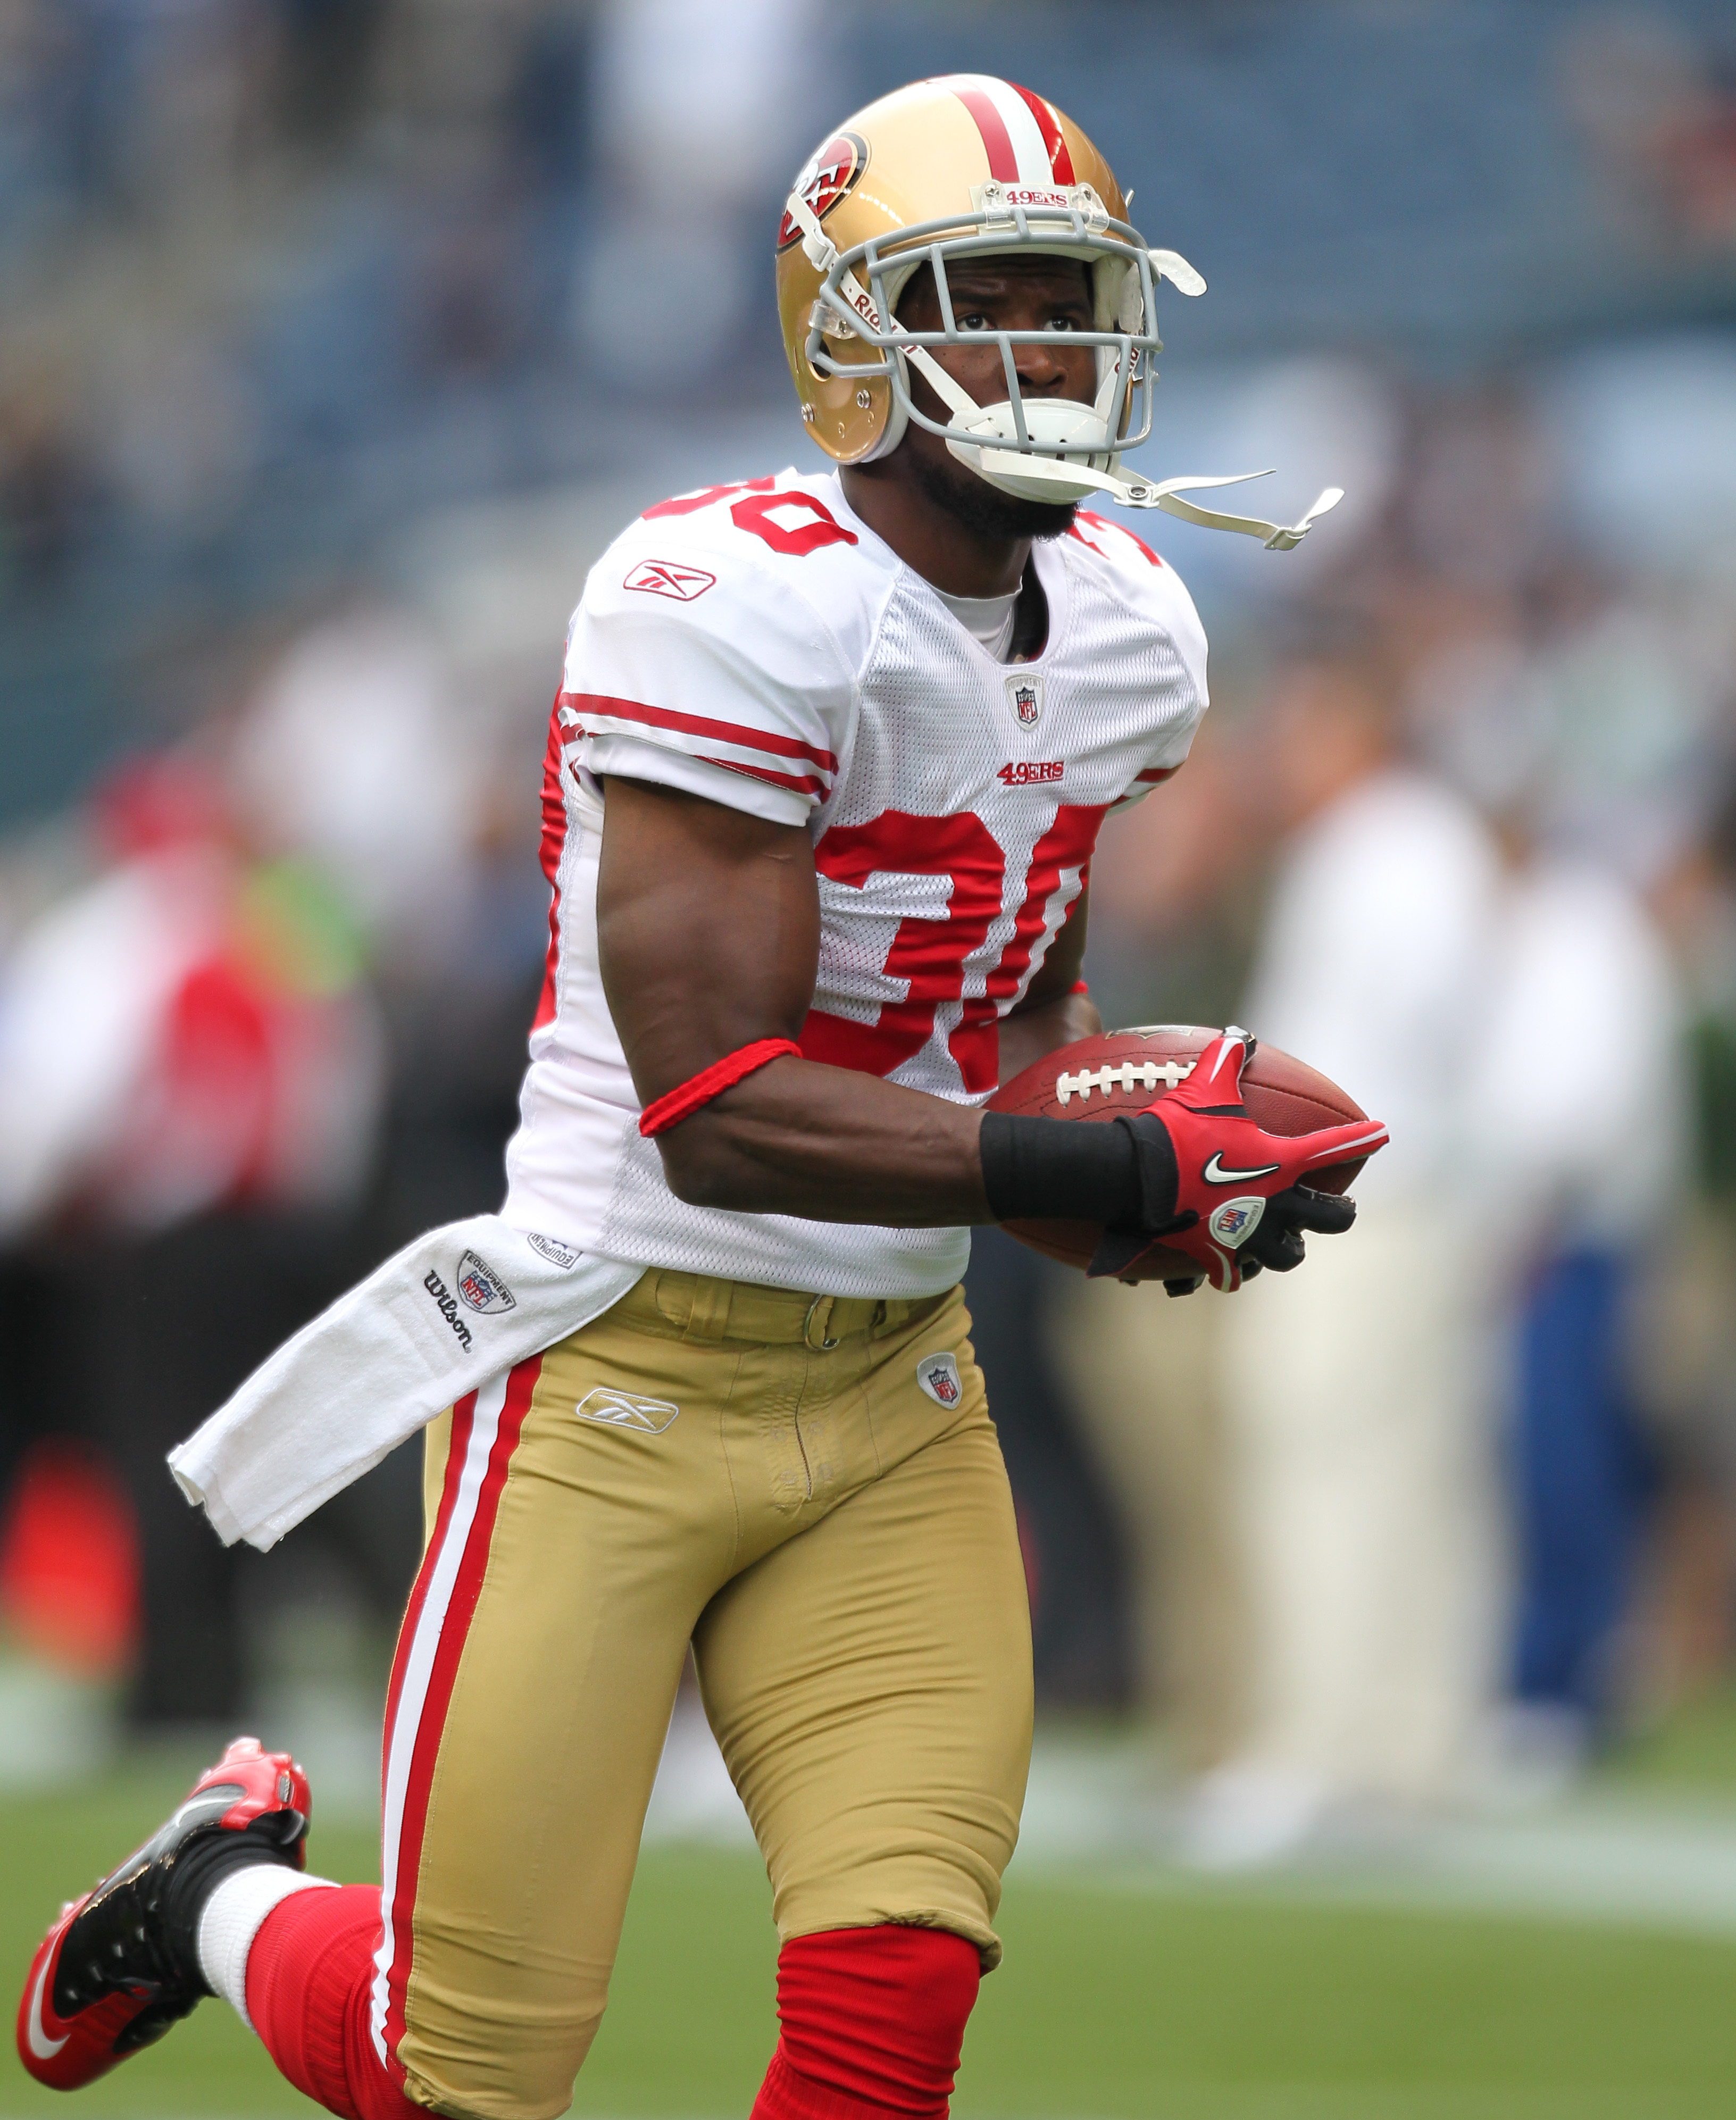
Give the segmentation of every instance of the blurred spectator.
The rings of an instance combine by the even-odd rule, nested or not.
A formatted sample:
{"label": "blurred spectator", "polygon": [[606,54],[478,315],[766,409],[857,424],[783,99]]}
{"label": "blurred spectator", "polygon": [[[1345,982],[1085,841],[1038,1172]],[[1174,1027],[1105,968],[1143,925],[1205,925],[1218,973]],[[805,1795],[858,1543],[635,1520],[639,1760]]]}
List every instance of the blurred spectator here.
{"label": "blurred spectator", "polygon": [[1398,756],[1389,679],[1355,642],[1306,653],[1282,666],[1264,726],[1260,755],[1271,776],[1275,823],[1290,834],[1245,1003],[1245,1020],[1259,1034],[1319,1065],[1391,1127],[1391,1144],[1357,1179],[1358,1227],[1342,1241],[1313,1240],[1305,1272],[1264,1278],[1224,1309],[1218,1329],[1238,1532],[1249,1589],[1253,1663],[1251,1724],[1242,1753],[1199,1785],[1192,1815],[1192,1850],[1203,1861],[1237,1863],[1286,1851],[1345,1799],[1439,1797],[1460,1773],[1492,1679],[1491,1580],[1496,1544],[1479,1327],[1485,1244],[1459,1187],[1465,1139],[1464,1072],[1480,1037],[1499,871],[1492,843],[1467,804]]}
{"label": "blurred spectator", "polygon": [[18,383],[0,397],[0,594],[10,579],[27,591],[55,586],[75,554],[94,502],[93,477],[74,421],[61,389],[40,377]]}
{"label": "blurred spectator", "polygon": [[1249,1734],[1250,1654],[1247,1568],[1232,1520],[1231,1447],[1217,1352],[1223,1308],[1213,1300],[1170,1301],[1158,1290],[1073,1276],[1056,1290],[1046,1323],[1050,1373],[1058,1379],[1119,1527],[1131,1625],[1132,1699],[1149,1714],[1161,1715],[1170,1746],[1184,1771],[1202,1774],[1236,1755]]}
{"label": "blurred spectator", "polygon": [[1729,1298],[1736,1281],[1736,808],[1727,795],[1720,815],[1655,883],[1650,897],[1678,971],[1688,1022],[1692,1191],[1654,1236],[1639,1279],[1636,1351],[1638,1385],[1650,1422],[1659,1491],[1645,1563],[1642,1606],[1626,1704],[1636,1719],[1652,1719],[1715,1682],[1729,1666],[1736,1617],[1736,1313]]}
{"label": "blurred spectator", "polygon": [[444,940],[465,900],[484,760],[474,733],[451,709],[440,662],[424,631],[403,614],[365,605],[304,634],[291,647],[252,700],[233,742],[231,771],[244,816],[263,845],[300,852],[323,865],[356,908],[371,945],[391,965],[407,950],[424,963],[444,955]]}
{"label": "blurred spectator", "polygon": [[1636,1585],[1655,1472],[1643,1419],[1635,1317],[1636,1276],[1674,1219],[1682,1184],[1687,1118],[1683,1012],[1676,973],[1633,886],[1676,865],[1716,786],[1714,681],[1691,633],[1566,553],[1533,579],[1529,627],[1511,611],[1502,625],[1434,657],[1416,673],[1413,706],[1434,751],[1497,821],[1506,858],[1499,924],[1490,946],[1487,1011],[1468,1086],[1477,1115],[1467,1166],[1501,1209],[1487,1238],[1512,1319],[1508,1416],[1515,1537],[1514,1712],[1503,1722],[1501,1764],[1535,1777],[1569,1772],[1631,1697]]}
{"label": "blurred spectator", "polygon": [[1664,1225],[1679,1187],[1684,1115],[1682,1016],[1674,977],[1659,940],[1636,897],[1615,876],[1580,862],[1533,855],[1515,870],[1503,894],[1490,998],[1472,1077],[1477,1168],[1487,1200],[1501,1203],[1489,1239],[1520,1280],[1512,1436],[1518,1574],[1514,1685],[1520,1710],[1539,1719],[1513,1729],[1525,1750],[1572,1760],[1619,1703],[1615,1657],[1628,1618],[1650,1482],[1632,1369],[1631,1281],[1645,1247]]}
{"label": "blurred spectator", "polygon": [[77,1438],[119,1471],[141,1542],[143,1630],[134,1702],[146,1717],[181,1718],[234,1712],[243,1681],[237,1571],[252,1566],[188,1523],[163,1474],[162,1453],[284,1336],[343,1285],[358,1265],[353,1223],[369,1187],[384,1084],[381,1024],[362,979],[355,927],[330,882],[303,858],[250,851],[220,780],[194,755],[173,754],[133,762],[98,792],[89,824],[100,869],[24,928],[0,977],[0,1296],[12,1351],[0,1466],[3,1489],[32,1439]]}
{"label": "blurred spectator", "polygon": [[1082,1446],[1078,1423],[1101,1409],[1096,1376],[1069,1362],[1056,1363],[1046,1323],[1072,1276],[994,1228],[975,1231],[965,1290],[1014,1499],[1031,1606],[1037,1700],[1045,1706],[1121,1707],[1134,1695],[1128,1577],[1120,1524],[1097,1466],[1102,1453]]}
{"label": "blurred spectator", "polygon": [[[1051,1273],[1041,1320],[1057,1388],[1077,1426],[1119,1531],[1131,1625],[1132,1697],[1146,1713],[1161,1714],[1177,1758],[1189,1771],[1204,1771],[1233,1755],[1246,1735],[1249,1685],[1245,1582],[1229,1517],[1228,1436],[1217,1369],[1217,1303],[1167,1301],[1157,1290]],[[1255,751],[1234,710],[1233,687],[1213,676],[1214,704],[1183,773],[1157,795],[1107,825],[1092,863],[1090,962],[1091,993],[1109,1025],[1171,1020],[1222,1022],[1232,1016],[1259,909],[1261,876],[1245,857],[1253,836],[1246,795]]]}
{"label": "blurred spectator", "polygon": [[99,795],[95,822],[113,862],[105,874],[44,915],[17,943],[0,985],[0,1234],[16,1234],[71,1213],[110,1227],[160,1229],[230,1201],[328,1206],[360,1196],[381,1087],[377,1020],[357,984],[361,966],[338,907],[312,874],[284,865],[247,866],[234,839],[220,788],[193,760],[167,757],[129,766]]}
{"label": "blurred spectator", "polygon": [[702,0],[611,0],[600,10],[597,67],[603,198],[579,295],[576,328],[593,366],[616,388],[662,393],[671,378],[666,360],[645,359],[644,331],[664,328],[673,286],[692,337],[684,386],[713,396],[748,346],[779,365],[770,303],[755,298],[765,284],[769,234],[803,156],[849,105],[823,83],[824,17],[794,0],[740,0],[724,12]]}

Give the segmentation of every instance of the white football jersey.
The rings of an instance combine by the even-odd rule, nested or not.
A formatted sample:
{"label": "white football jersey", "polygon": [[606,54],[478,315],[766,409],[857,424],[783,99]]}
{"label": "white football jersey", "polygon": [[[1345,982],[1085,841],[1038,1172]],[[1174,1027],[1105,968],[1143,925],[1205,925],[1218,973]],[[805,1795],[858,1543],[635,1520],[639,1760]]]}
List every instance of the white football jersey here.
{"label": "white football jersey", "polygon": [[594,566],[572,622],[545,764],[543,863],[552,888],[547,968],[508,1168],[508,1221],[614,1258],[838,1295],[919,1296],[952,1286],[969,1259],[967,1230],[884,1228],[695,1207],[670,1192],[656,1145],[637,1132],[640,1108],[600,981],[594,907],[606,774],[666,783],[810,831],[818,876],[822,932],[812,1004],[799,1039],[805,1054],[966,1104],[984,1102],[997,1086],[998,1020],[1017,1003],[1082,891],[1101,820],[1168,777],[1184,758],[1206,704],[1204,638],[1189,597],[1171,569],[1121,526],[1084,514],[1068,534],[1034,549],[1050,621],[1044,652],[1028,663],[1000,664],[847,504],[838,475],[785,473],[662,502],[629,527]]}

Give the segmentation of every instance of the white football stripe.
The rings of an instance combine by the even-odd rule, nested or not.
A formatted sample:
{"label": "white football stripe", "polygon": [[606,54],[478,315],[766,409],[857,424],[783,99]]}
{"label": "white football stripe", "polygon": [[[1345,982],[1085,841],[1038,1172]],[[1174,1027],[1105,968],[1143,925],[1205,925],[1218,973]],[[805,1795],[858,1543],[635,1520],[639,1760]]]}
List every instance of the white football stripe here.
{"label": "white football stripe", "polygon": [[386,2031],[390,1974],[395,1949],[392,1905],[398,1889],[402,1824],[414,1752],[434,1662],[496,1434],[511,1373],[509,1369],[479,1388],[458,1490],[416,1627],[389,1741],[384,1791],[382,1843],[382,1941],[376,1953],[370,2015],[373,2043],[382,2062],[387,2062]]}
{"label": "white football stripe", "polygon": [[1055,179],[1040,127],[1022,98],[1005,81],[994,77],[983,77],[982,83],[999,110],[1017,161],[1020,182],[1031,185],[1052,185]]}
{"label": "white football stripe", "polygon": [[1018,181],[1024,184],[1050,185],[1055,181],[1040,129],[1026,105],[1007,81],[994,76],[962,74],[947,77],[947,83],[980,91],[992,101],[1004,126],[1017,161]]}

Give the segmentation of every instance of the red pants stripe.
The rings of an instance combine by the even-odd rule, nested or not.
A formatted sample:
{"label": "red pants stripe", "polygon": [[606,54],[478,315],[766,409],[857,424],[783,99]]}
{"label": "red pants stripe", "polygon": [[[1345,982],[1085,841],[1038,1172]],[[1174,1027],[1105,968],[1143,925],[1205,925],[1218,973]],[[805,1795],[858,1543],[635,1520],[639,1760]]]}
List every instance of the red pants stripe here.
{"label": "red pants stripe", "polygon": [[435,1526],[417,1577],[392,1672],[384,1744],[381,1930],[371,1996],[371,2034],[375,2052],[399,2083],[403,2076],[397,2058],[412,1956],[414,1906],[429,1792],[458,1662],[483,1582],[498,1503],[542,1364],[537,1355],[455,1406],[445,1481]]}

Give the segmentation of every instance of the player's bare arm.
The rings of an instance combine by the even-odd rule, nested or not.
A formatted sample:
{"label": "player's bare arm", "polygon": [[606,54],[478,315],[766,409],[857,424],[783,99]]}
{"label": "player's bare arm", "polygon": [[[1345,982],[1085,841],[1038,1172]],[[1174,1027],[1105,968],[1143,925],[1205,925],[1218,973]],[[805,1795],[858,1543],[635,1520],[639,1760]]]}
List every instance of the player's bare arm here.
{"label": "player's bare arm", "polygon": [[[819,941],[819,909],[812,848],[805,830],[778,825],[674,790],[611,779],[598,890],[598,931],[603,983],[639,1094],[648,1105],[727,1053],[763,1037],[798,1035],[812,999]],[[980,1113],[870,1076],[787,1056],[755,1072],[659,1138],[666,1173],[677,1196],[694,1204],[904,1227],[989,1221],[978,1148]],[[1085,935],[1082,900],[1017,1009],[1001,1025],[1001,1072],[1008,1076],[1048,1051],[1101,1026],[1088,998],[1075,993]]]}
{"label": "player's bare arm", "polygon": [[[812,846],[805,829],[780,825],[690,795],[617,779],[608,781],[598,906],[603,983],[639,1095],[649,1105],[726,1054],[760,1039],[798,1034],[812,999],[821,925]],[[991,1220],[976,1147],[979,1112],[850,1071],[784,1056],[758,1071],[659,1137],[666,1175],[677,1197],[695,1205],[894,1226],[976,1224]]]}

